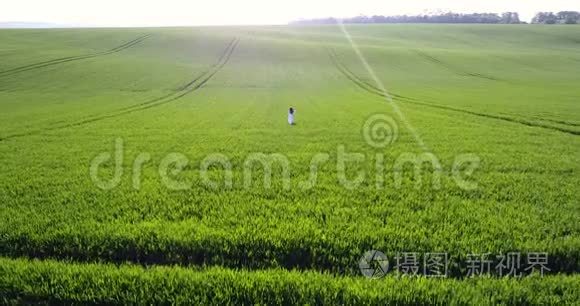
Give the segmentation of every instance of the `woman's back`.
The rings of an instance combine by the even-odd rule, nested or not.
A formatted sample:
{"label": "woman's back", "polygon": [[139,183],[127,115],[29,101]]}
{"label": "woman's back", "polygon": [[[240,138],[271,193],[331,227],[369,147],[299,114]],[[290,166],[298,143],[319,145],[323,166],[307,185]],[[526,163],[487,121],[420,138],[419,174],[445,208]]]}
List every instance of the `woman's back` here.
{"label": "woman's back", "polygon": [[294,125],[294,116],[295,110],[291,107],[288,112],[288,122],[290,125]]}

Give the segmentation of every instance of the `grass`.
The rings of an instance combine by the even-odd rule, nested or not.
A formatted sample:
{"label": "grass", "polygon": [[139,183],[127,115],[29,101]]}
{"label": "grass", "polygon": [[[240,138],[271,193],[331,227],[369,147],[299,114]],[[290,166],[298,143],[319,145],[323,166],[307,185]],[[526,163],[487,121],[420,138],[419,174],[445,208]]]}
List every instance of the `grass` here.
{"label": "grass", "polygon": [[[580,131],[578,26],[444,25],[373,25],[346,27],[363,54],[395,102],[388,103],[338,27],[273,27],[58,30],[0,30],[0,221],[0,269],[16,272],[4,273],[0,290],[9,299],[68,301],[123,302],[144,298],[134,286],[120,296],[114,287],[103,287],[98,295],[79,292],[113,275],[123,282],[141,278],[151,287],[163,287],[173,274],[192,280],[183,289],[161,291],[188,299],[198,295],[201,303],[213,293],[198,283],[216,276],[217,287],[246,288],[240,296],[221,291],[223,301],[248,302],[346,303],[384,301],[407,303],[456,302],[555,304],[580,298],[577,291],[563,289],[578,281],[580,247],[579,202]],[[411,289],[382,291],[396,281],[371,282],[359,276],[358,259],[370,249],[381,250],[391,257],[398,252],[448,252],[452,261],[451,280],[408,280]],[[492,279],[462,280],[466,270],[458,266],[469,253],[548,252],[553,275],[543,279],[515,280]],[[404,168],[402,185],[397,186],[393,166],[400,154],[425,152],[412,132],[399,117],[392,104],[397,106],[421,139],[442,165],[441,189],[432,187],[428,173],[419,188],[410,168]],[[274,168],[272,188],[262,186],[257,172],[250,188],[245,188],[243,167],[249,153],[282,153],[290,163],[290,189],[284,189],[279,166]],[[123,174],[119,186],[111,190],[97,189],[89,174],[90,162],[102,152],[113,152],[116,138],[123,138]],[[366,143],[360,132],[367,118],[378,113],[393,117],[400,129],[397,141],[379,151]],[[227,156],[233,167],[233,185],[211,188],[204,184],[198,170],[204,157],[217,153]],[[190,162],[175,178],[190,184],[185,191],[170,190],[162,181],[158,168],[165,156],[175,152],[185,155]],[[482,163],[471,178],[479,186],[474,190],[459,189],[450,171],[457,156],[468,153],[477,155]],[[345,175],[352,180],[360,170],[366,173],[365,180],[353,191],[342,187],[337,176],[338,147],[365,155],[365,161],[348,165]],[[311,159],[318,153],[329,153],[329,161],[320,167],[317,184],[310,190],[299,188],[309,178]],[[132,188],[132,163],[140,153],[150,153],[151,160],[144,164],[140,190]],[[382,188],[376,188],[376,153],[384,154],[385,176]],[[63,284],[58,292],[33,285],[38,274]],[[290,290],[277,296],[301,296],[272,302],[265,296],[288,284]],[[297,108],[297,126],[288,127],[285,117],[288,106]],[[73,273],[83,273],[83,282],[65,281]],[[102,175],[112,175],[114,164],[106,163]],[[224,179],[223,171],[212,169],[209,176]],[[151,35],[126,49],[123,44]],[[151,270],[124,263],[154,266]],[[19,257],[49,260],[27,262]],[[315,290],[330,287],[318,296]]]}
{"label": "grass", "polygon": [[0,287],[4,291],[0,301],[24,303],[45,302],[56,304],[62,303],[129,304],[279,304],[349,304],[366,305],[389,304],[450,304],[454,305],[481,304],[507,305],[520,304],[574,304],[579,293],[580,283],[577,277],[563,276],[554,276],[547,278],[532,277],[523,279],[505,279],[497,280],[485,278],[462,281],[387,277],[378,282],[359,278],[335,277],[325,274],[279,270],[251,271],[234,271],[217,268],[194,270],[177,267],[157,267],[145,268],[129,265],[115,266],[107,264],[82,264],[0,259]]}

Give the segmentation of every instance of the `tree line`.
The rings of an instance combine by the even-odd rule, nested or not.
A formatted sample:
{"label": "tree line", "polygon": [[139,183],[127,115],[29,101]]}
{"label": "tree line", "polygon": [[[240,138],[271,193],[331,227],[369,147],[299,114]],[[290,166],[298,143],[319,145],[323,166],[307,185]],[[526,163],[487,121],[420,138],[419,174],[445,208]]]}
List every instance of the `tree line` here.
{"label": "tree line", "polygon": [[580,12],[572,11],[562,11],[557,13],[549,12],[541,12],[537,13],[535,17],[533,18],[532,23],[543,24],[576,24],[580,23]]}
{"label": "tree line", "polygon": [[[423,15],[408,15],[386,16],[379,15],[369,16],[364,15],[343,19],[342,22],[347,23],[370,24],[375,23],[472,23],[495,24],[516,24],[527,23],[521,21],[518,12],[505,12],[500,14],[494,13],[474,13],[464,14],[460,13],[446,12],[447,13]],[[562,11],[557,13],[549,12],[540,12],[533,18],[532,23],[539,24],[576,24],[580,23],[580,12],[570,11]],[[334,24],[339,21],[335,18],[322,18],[320,19],[304,19],[292,22],[290,24],[306,25],[313,24]]]}

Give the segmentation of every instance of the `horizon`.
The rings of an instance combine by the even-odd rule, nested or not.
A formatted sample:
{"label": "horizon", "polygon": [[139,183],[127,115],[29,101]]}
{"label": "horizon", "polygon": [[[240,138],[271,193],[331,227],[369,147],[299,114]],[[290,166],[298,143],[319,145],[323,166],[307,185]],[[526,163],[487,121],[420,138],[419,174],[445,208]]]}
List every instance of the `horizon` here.
{"label": "horizon", "polygon": [[386,16],[435,14],[444,12],[465,13],[489,13],[518,12],[522,21],[530,22],[534,15],[539,12],[580,11],[580,2],[567,0],[541,1],[526,1],[518,0],[504,1],[492,0],[482,4],[475,1],[466,1],[459,3],[449,0],[430,1],[422,0],[412,0],[397,4],[382,3],[374,0],[361,0],[354,3],[334,3],[328,0],[311,3],[305,0],[283,1],[252,0],[241,3],[228,0],[218,0],[199,7],[184,0],[167,0],[163,2],[144,3],[134,0],[130,0],[119,3],[109,0],[97,2],[79,3],[69,0],[57,0],[49,3],[35,0],[24,0],[5,5],[0,13],[0,26],[14,24],[36,24],[41,27],[167,27],[212,26],[275,25],[285,25],[293,21],[304,19],[335,18],[340,19],[363,15],[367,16],[378,15]]}

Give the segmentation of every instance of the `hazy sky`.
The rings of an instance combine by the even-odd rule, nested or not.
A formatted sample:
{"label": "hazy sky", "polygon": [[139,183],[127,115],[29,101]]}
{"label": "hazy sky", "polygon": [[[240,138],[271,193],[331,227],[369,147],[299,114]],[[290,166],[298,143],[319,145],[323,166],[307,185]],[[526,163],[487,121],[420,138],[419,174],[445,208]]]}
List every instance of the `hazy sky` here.
{"label": "hazy sky", "polygon": [[283,24],[299,18],[334,17],[349,17],[361,14],[374,15],[416,14],[439,10],[459,12],[492,12],[515,11],[519,12],[523,20],[529,20],[538,11],[580,10],[580,0],[410,0],[398,1],[380,0],[352,0],[348,1],[332,0],[205,0],[201,1],[171,0],[155,1],[149,0],[3,0],[0,9],[0,22],[15,21],[28,21],[64,24],[106,26],[158,26],[191,25],[246,24]]}

